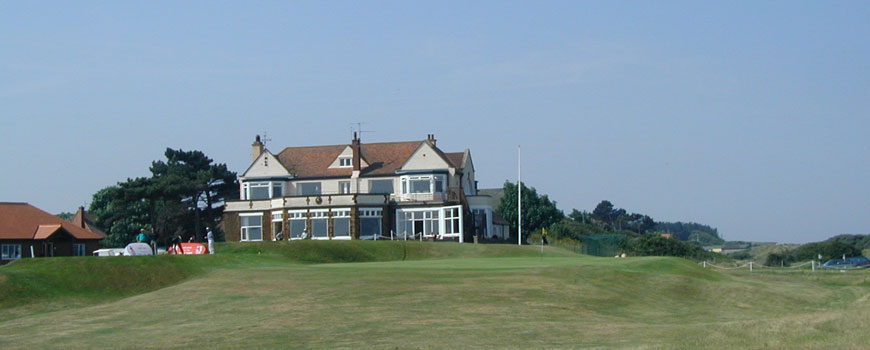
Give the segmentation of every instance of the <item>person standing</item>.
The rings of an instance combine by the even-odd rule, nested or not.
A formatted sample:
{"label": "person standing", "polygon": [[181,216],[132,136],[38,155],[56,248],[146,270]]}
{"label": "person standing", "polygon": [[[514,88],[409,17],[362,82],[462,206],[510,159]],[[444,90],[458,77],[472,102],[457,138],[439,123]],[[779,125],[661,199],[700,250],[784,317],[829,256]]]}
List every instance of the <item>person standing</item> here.
{"label": "person standing", "polygon": [[155,256],[157,255],[157,236],[154,228],[152,227],[150,231],[150,243],[154,257]]}
{"label": "person standing", "polygon": [[142,228],[140,229],[140,233],[138,234],[136,239],[138,243],[144,243],[148,241],[147,235],[145,234],[145,230],[146,229]]}
{"label": "person standing", "polygon": [[214,254],[214,236],[212,230],[208,227],[207,226],[207,231],[206,238],[207,238],[209,254]]}

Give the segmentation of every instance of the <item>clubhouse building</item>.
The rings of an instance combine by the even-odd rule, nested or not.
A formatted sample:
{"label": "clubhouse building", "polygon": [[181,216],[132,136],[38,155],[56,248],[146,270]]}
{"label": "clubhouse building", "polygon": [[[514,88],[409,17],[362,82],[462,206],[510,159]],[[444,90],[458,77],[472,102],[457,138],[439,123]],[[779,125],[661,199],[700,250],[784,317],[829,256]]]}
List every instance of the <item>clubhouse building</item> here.
{"label": "clubhouse building", "polygon": [[252,145],[252,163],[240,177],[240,200],[226,202],[223,224],[227,241],[295,240],[300,239],[331,240],[371,239],[416,239],[470,241],[475,235],[488,238],[507,239],[508,233],[503,221],[496,218],[494,227],[492,197],[478,193],[475,171],[470,151],[446,153],[437,147],[434,135],[428,135],[426,140],[364,144],[355,134],[350,144],[322,146],[289,147],[276,154],[266,150],[258,135]]}

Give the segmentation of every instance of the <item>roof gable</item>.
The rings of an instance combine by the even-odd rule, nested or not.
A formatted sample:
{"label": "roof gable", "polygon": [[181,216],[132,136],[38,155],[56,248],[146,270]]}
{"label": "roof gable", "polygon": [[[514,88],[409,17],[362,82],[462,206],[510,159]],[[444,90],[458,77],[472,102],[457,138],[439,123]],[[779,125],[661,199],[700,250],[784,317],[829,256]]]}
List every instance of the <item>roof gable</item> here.
{"label": "roof gable", "polygon": [[281,163],[277,157],[267,150],[264,150],[261,154],[241,176],[243,178],[277,177],[285,177],[291,175],[287,168]]}
{"label": "roof gable", "polygon": [[49,237],[59,230],[65,231],[77,239],[103,239],[104,235],[97,233],[91,232],[72,223],[46,212],[26,203],[0,203],[0,239],[45,239],[35,237]]}
{"label": "roof gable", "polygon": [[418,147],[398,170],[404,171],[417,170],[447,169],[455,166],[452,163],[445,155],[445,154],[428,142],[421,142]]}

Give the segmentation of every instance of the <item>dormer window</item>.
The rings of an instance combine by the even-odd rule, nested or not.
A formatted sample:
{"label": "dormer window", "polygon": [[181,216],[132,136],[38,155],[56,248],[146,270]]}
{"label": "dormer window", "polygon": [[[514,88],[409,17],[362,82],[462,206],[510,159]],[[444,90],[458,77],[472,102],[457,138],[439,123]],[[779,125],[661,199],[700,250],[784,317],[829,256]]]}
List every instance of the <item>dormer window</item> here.
{"label": "dormer window", "polygon": [[352,167],[353,165],[353,161],[352,157],[340,157],[339,160],[339,167]]}

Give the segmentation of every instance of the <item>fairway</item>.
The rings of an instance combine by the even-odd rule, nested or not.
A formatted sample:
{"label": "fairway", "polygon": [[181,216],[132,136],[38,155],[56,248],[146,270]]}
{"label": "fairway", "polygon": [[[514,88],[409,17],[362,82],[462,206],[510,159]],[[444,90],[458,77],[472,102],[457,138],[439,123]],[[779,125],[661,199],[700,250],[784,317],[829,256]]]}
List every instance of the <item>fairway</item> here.
{"label": "fairway", "polygon": [[531,247],[498,248],[498,254],[481,253],[451,244],[436,248],[447,256],[436,259],[322,264],[298,264],[267,252],[206,257],[212,266],[176,284],[148,292],[85,305],[73,304],[60,310],[43,309],[0,321],[0,349],[105,348],[136,349],[237,348],[381,348],[386,349],[479,348],[721,349],[726,348],[776,349],[865,348],[870,341],[866,316],[870,309],[868,271],[832,272],[719,272],[704,269],[684,259],[655,257],[616,259],[572,255],[552,248],[542,257]]}

